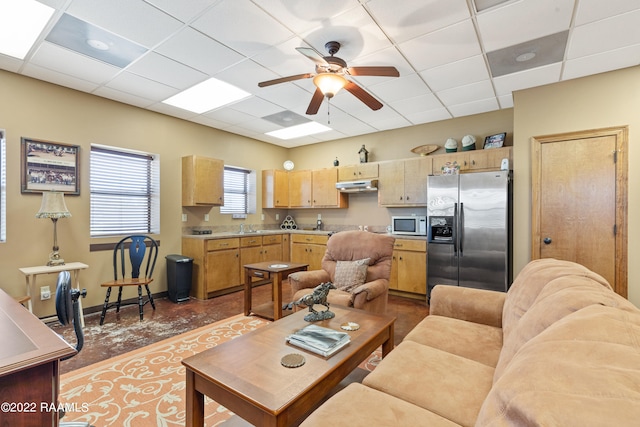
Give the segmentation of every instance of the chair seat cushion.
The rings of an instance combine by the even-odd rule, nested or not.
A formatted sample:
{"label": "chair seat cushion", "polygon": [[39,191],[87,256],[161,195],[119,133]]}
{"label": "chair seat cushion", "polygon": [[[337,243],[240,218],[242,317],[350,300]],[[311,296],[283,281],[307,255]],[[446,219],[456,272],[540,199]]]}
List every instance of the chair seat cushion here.
{"label": "chair seat cushion", "polygon": [[333,283],[336,289],[348,292],[365,283],[366,276],[370,258],[365,258],[360,260],[350,261],[337,261]]}

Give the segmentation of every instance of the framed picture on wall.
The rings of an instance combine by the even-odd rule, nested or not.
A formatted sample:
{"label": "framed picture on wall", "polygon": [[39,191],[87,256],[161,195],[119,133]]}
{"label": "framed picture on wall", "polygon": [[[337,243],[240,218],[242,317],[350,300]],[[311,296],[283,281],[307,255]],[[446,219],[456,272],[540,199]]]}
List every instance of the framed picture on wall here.
{"label": "framed picture on wall", "polygon": [[79,178],[79,162],[80,146],[49,141],[45,141],[22,137],[21,142],[21,193],[41,193],[45,191],[59,191],[71,195],[80,195]]}

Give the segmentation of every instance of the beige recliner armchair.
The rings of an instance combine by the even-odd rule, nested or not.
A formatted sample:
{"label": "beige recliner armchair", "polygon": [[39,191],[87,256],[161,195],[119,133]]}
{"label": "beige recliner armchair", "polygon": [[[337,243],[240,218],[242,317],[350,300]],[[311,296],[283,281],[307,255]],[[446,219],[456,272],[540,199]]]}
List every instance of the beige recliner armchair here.
{"label": "beige recliner armchair", "polygon": [[343,231],[332,235],[327,242],[327,248],[322,261],[322,270],[297,272],[288,276],[295,301],[307,294],[320,283],[331,282],[338,288],[329,292],[328,300],[330,304],[352,307],[375,313],[386,313],[393,250],[395,240],[392,236],[360,231]]}

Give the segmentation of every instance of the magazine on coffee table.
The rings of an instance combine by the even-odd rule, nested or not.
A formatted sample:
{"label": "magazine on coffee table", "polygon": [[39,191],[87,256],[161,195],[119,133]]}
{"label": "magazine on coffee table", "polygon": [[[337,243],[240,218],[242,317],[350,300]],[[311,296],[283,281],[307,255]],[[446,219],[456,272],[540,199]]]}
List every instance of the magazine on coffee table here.
{"label": "magazine on coffee table", "polygon": [[328,328],[322,327],[315,325],[307,325],[307,326],[286,337],[286,339],[290,344],[310,351],[325,357],[331,356],[350,342],[350,337],[348,333],[338,331]]}

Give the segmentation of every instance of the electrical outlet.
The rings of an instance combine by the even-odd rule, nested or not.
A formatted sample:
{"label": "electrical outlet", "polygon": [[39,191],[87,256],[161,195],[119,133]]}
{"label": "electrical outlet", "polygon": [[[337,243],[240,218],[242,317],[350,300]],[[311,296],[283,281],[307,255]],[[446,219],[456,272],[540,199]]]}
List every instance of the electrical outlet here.
{"label": "electrical outlet", "polygon": [[40,288],[41,292],[40,299],[43,300],[47,300],[51,298],[51,294],[50,287],[48,286],[44,286]]}
{"label": "electrical outlet", "polygon": [[278,221],[280,217],[280,216],[277,212],[275,215],[275,220]]}
{"label": "electrical outlet", "polygon": [[322,219],[322,215],[320,213],[317,215],[317,219],[320,220]]}
{"label": "electrical outlet", "polygon": [[204,220],[205,222],[209,222],[209,214],[207,213],[208,214],[204,214]]}
{"label": "electrical outlet", "polygon": [[263,214],[261,214],[261,220],[264,221],[265,219],[265,215]]}
{"label": "electrical outlet", "polygon": [[182,222],[187,222],[187,214],[182,214]]}

